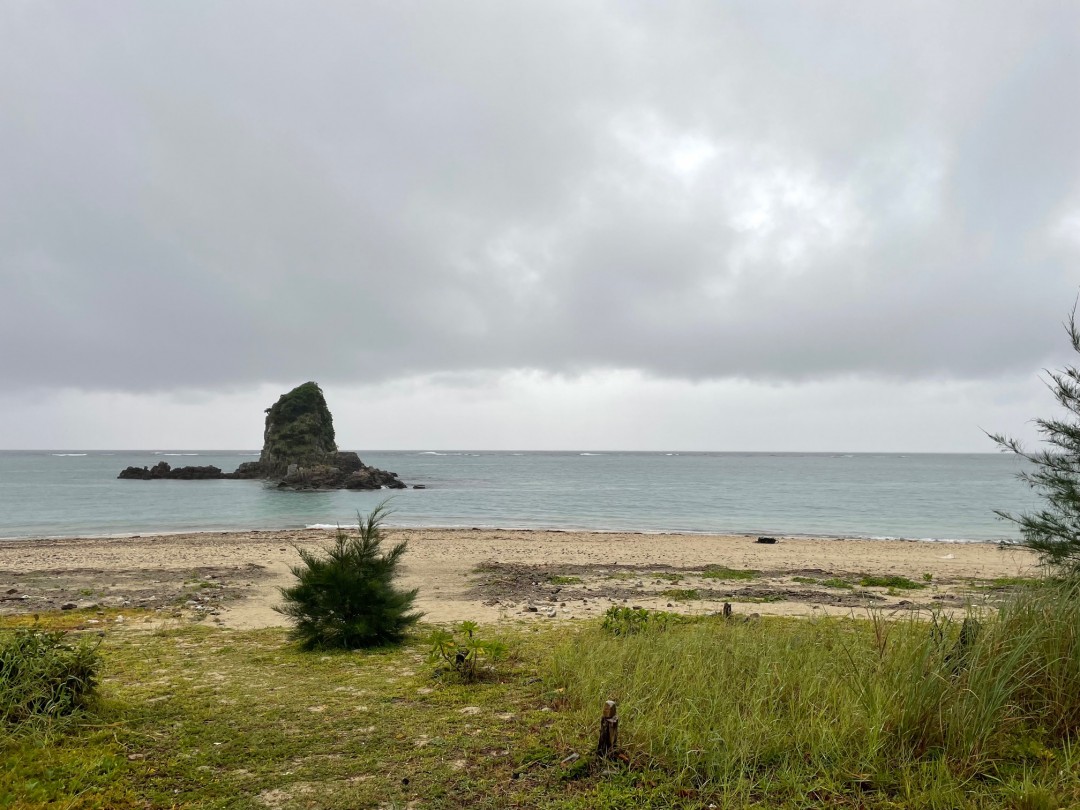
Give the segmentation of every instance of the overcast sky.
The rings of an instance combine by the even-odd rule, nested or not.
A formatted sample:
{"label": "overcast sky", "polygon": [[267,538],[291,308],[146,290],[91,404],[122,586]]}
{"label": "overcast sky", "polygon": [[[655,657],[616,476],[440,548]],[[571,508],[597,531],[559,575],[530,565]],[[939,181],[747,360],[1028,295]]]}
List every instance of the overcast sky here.
{"label": "overcast sky", "polygon": [[1080,4],[1073,2],[522,2],[56,2],[0,0],[0,448],[257,448],[263,413],[282,391],[311,378],[325,389],[343,447],[358,448],[992,451],[981,427],[1031,437],[1030,418],[1053,412],[1038,372],[1070,360],[1061,326],[1080,288]]}

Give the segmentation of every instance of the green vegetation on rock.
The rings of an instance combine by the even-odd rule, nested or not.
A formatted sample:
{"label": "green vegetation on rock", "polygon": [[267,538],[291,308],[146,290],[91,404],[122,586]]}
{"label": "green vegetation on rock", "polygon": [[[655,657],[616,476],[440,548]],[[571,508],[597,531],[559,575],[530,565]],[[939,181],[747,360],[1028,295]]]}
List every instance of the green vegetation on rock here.
{"label": "green vegetation on rock", "polygon": [[324,463],[337,452],[333,420],[320,387],[314,382],[307,382],[282,395],[274,405],[266,411],[264,442],[260,462],[268,468],[279,467],[283,469],[293,462],[302,465]]}

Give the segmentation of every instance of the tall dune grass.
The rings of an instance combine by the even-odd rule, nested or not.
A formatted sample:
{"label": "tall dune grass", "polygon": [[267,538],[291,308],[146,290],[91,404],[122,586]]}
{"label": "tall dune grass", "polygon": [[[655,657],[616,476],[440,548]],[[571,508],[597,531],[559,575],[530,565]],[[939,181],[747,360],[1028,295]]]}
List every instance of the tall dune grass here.
{"label": "tall dune grass", "polygon": [[596,628],[556,650],[555,675],[587,724],[605,699],[619,701],[623,741],[636,756],[677,774],[689,785],[744,800],[783,792],[883,790],[897,796],[945,782],[958,791],[966,780],[994,778],[1001,766],[1029,752],[1056,749],[1071,760],[1070,742],[1080,724],[1080,584],[1060,583],[1022,591],[995,612],[977,616],[978,632],[961,644],[961,623],[938,616],[891,621],[876,613],[863,619],[767,620],[748,623],[715,620],[673,625],[617,637]]}

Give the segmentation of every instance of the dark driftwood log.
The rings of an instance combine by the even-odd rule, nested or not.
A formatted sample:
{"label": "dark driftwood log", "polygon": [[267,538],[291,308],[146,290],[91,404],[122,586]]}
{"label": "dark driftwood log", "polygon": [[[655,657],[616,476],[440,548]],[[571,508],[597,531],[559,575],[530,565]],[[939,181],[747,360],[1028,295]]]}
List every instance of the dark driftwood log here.
{"label": "dark driftwood log", "polygon": [[601,758],[609,758],[614,755],[617,748],[618,728],[617,706],[615,701],[607,700],[604,706],[601,720],[599,740],[597,750],[597,756]]}

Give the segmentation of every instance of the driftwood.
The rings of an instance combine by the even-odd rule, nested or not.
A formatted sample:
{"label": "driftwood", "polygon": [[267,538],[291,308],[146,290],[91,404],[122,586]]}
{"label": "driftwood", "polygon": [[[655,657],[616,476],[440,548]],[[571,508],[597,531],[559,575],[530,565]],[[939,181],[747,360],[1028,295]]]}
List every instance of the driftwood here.
{"label": "driftwood", "polygon": [[611,758],[617,749],[618,727],[617,707],[615,701],[609,700],[605,702],[602,714],[597,752],[597,756],[604,759]]}

